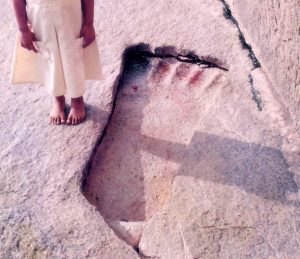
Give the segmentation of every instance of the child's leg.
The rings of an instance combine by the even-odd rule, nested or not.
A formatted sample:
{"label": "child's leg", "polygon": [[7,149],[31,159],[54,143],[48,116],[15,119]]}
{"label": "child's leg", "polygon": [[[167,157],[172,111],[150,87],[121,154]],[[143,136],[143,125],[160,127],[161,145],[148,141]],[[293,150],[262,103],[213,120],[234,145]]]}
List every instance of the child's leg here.
{"label": "child's leg", "polygon": [[85,106],[83,98],[85,90],[85,74],[83,60],[83,39],[80,35],[82,24],[81,0],[74,0],[71,5],[65,6],[61,8],[60,18],[56,20],[56,27],[63,70],[66,87],[66,95],[71,97],[71,109],[67,121],[68,124],[77,124],[83,121],[86,115]]}
{"label": "child's leg", "polygon": [[65,97],[66,89],[61,58],[60,55],[55,26],[55,18],[57,15],[55,11],[42,5],[41,6],[34,4],[29,4],[27,8],[27,16],[37,39],[38,55],[42,56],[43,63],[41,63],[43,69],[41,70],[43,74],[45,84],[50,95],[54,96],[54,101],[53,106],[50,112],[50,122],[53,124],[58,124],[65,123]]}

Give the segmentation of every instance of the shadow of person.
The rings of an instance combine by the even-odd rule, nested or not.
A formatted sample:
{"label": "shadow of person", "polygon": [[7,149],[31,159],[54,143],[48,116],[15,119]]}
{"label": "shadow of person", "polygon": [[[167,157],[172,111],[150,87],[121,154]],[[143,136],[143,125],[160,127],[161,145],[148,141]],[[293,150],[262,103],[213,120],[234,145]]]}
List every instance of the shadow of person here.
{"label": "shadow of person", "polygon": [[101,124],[106,120],[109,115],[107,111],[100,109],[98,106],[90,104],[86,104],[86,111],[87,115],[85,121],[87,122],[91,121],[96,124],[100,125]]}
{"label": "shadow of person", "polygon": [[191,177],[205,181],[213,182],[217,184],[235,186],[245,191],[256,195],[268,200],[281,202],[282,204],[291,205],[299,207],[300,201],[288,201],[286,197],[288,192],[296,193],[299,189],[294,180],[294,174],[288,170],[288,166],[281,151],[280,150],[254,143],[248,143],[201,132],[195,132],[188,146],[187,145],[163,140],[144,135],[142,136],[141,145],[141,149],[165,160],[169,160],[181,165],[179,169],[173,176],[179,175]]}

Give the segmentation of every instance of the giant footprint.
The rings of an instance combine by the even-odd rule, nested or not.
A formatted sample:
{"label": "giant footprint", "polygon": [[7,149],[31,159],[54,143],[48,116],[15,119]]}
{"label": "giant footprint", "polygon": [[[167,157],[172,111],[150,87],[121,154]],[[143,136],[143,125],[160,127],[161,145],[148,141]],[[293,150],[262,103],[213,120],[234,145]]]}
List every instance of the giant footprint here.
{"label": "giant footprint", "polygon": [[[238,196],[253,195],[266,202],[277,203],[286,206],[297,207],[299,203],[290,203],[286,198],[286,192],[296,193],[298,188],[281,152],[275,145],[276,137],[270,137],[265,146],[259,138],[247,141],[238,135],[246,136],[246,131],[257,132],[266,131],[265,125],[257,127],[253,126],[257,110],[252,111],[254,106],[240,90],[233,89],[226,73],[218,69],[202,69],[195,65],[177,62],[170,59],[155,61],[135,55],[136,51],[142,49],[149,50],[149,46],[141,44],[127,49],[124,54],[123,67],[118,83],[116,101],[110,121],[92,164],[85,188],[85,195],[90,202],[95,205],[106,221],[123,240],[137,248],[142,238],[142,249],[145,254],[152,244],[159,248],[161,238],[150,225],[160,213],[173,203],[172,192],[174,180],[186,177],[211,185],[217,196],[210,197],[212,204],[217,203],[216,208],[222,209],[222,193],[227,194],[228,190],[235,190]],[[241,224],[236,227],[231,226],[238,216],[232,216],[230,221],[212,229],[210,234],[205,232],[201,238],[197,237],[202,230],[194,230],[195,239],[204,243],[203,238],[216,239],[223,235],[221,229],[231,229],[232,233],[227,236],[228,242],[236,243],[242,247],[252,247],[246,242],[256,244],[260,238],[258,234],[252,231],[252,227],[246,224]],[[209,254],[213,254],[219,244],[212,243],[193,248],[193,240],[190,240],[191,256],[199,255],[205,250]],[[162,245],[161,250],[167,250],[175,244],[171,242]],[[169,230],[166,236],[175,237],[176,233]],[[171,47],[163,47],[158,51],[170,51]],[[186,246],[180,248],[186,257]],[[175,199],[179,200],[183,198],[177,193]],[[204,216],[206,225],[210,216]],[[187,185],[180,188],[196,188]],[[235,204],[230,210],[235,210]],[[202,192],[206,187],[201,187]],[[202,212],[197,217],[201,218]],[[153,236],[158,235],[153,241]]]}

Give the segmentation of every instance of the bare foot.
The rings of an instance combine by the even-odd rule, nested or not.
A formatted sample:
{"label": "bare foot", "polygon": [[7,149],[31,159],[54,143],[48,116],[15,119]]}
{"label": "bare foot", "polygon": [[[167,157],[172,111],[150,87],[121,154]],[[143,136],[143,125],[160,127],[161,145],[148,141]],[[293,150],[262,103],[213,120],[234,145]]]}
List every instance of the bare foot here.
{"label": "bare foot", "polygon": [[81,97],[75,98],[71,98],[71,109],[67,119],[67,124],[71,124],[73,125],[78,124],[84,121],[84,120],[86,116],[85,105],[82,95]]}
{"label": "bare foot", "polygon": [[65,97],[63,96],[58,96],[54,98],[56,99],[55,100],[52,109],[50,113],[50,123],[58,125],[60,124],[64,124],[65,122]]}

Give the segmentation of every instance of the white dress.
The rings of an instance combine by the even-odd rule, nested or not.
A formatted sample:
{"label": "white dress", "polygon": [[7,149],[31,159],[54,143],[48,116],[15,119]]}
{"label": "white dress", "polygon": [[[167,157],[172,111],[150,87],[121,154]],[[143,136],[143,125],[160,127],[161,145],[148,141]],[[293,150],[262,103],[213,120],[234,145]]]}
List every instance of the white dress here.
{"label": "white dress", "polygon": [[98,49],[95,41],[85,48],[83,48],[83,39],[80,35],[82,24],[82,19],[81,0],[27,0],[27,14],[28,20],[37,39],[35,43],[38,49],[38,53],[35,53],[20,46],[20,34],[17,35],[13,58],[10,82],[13,84],[33,82],[39,82],[45,84],[50,94],[54,96],[66,95],[74,98],[82,96],[85,90],[85,80],[99,80],[103,79],[102,70]]}

